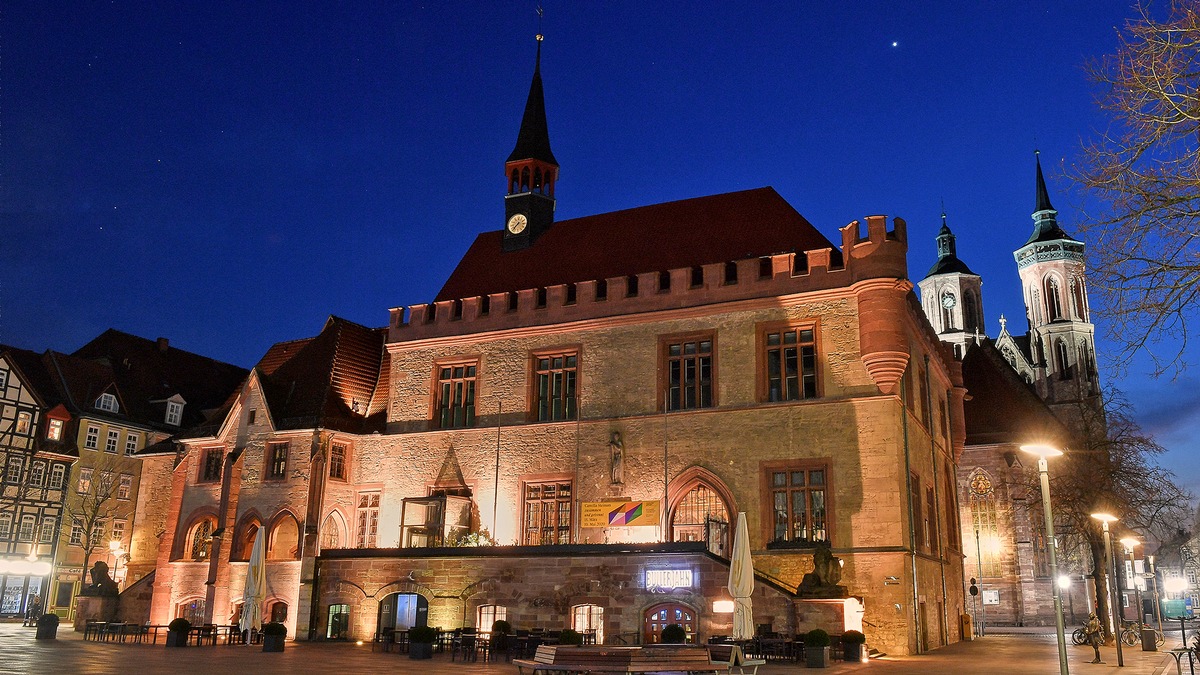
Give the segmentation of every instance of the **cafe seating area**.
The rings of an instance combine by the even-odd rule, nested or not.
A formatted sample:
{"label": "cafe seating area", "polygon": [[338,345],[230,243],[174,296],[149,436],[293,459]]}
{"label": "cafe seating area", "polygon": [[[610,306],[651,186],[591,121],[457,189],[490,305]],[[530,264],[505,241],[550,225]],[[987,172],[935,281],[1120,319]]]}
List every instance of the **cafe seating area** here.
{"label": "cafe seating area", "polygon": [[[551,630],[544,628],[518,629],[511,634],[496,634],[471,628],[444,629],[436,626],[436,635],[433,646],[436,653],[449,653],[451,662],[507,661],[533,657],[539,646],[559,644],[559,629]],[[376,635],[372,650],[408,654],[411,647],[407,628],[385,630]],[[585,645],[596,645],[596,630],[589,630],[581,633]]]}
{"label": "cafe seating area", "polygon": [[[142,624],[126,622],[108,622],[96,620],[88,620],[85,624],[84,639],[90,641],[135,644],[158,644],[160,635],[165,645],[168,627],[164,625]],[[197,646],[233,645],[246,644],[246,636],[237,625],[206,624],[192,627],[188,632],[187,644]],[[261,634],[253,630],[250,638],[252,643],[261,642]]]}

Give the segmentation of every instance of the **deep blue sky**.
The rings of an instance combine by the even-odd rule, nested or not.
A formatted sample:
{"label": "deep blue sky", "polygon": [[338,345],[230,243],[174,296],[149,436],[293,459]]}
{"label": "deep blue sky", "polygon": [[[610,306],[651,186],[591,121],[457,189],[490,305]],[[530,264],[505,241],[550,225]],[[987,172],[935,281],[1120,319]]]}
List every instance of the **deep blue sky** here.
{"label": "deep blue sky", "polygon": [[[110,326],[248,367],[274,342],[314,335],[330,313],[369,325],[385,325],[387,308],[430,300],[478,231],[502,227],[503,161],[512,149],[531,73],[538,22],[532,2],[152,3],[120,1],[104,3],[5,2],[0,18],[0,343],[71,351]],[[795,2],[545,2],[543,69],[553,149],[563,168],[558,188],[558,219],[771,184],[834,242],[838,226],[871,213],[898,215],[909,221],[911,273],[920,279],[935,259],[933,242],[943,199],[962,259],[984,278],[984,307],[993,337],[1002,313],[1024,327],[1018,279],[1011,253],[1029,236],[1034,201],[1033,148],[1040,147],[1061,221],[1070,232],[1082,201],[1061,174],[1077,158],[1080,139],[1103,125],[1082,66],[1115,47],[1115,28],[1133,13],[1125,2],[1003,3]],[[1200,492],[1193,412],[1200,404],[1197,376],[1153,381],[1137,363],[1118,383],[1138,405],[1140,419],[1172,451],[1164,462]]]}

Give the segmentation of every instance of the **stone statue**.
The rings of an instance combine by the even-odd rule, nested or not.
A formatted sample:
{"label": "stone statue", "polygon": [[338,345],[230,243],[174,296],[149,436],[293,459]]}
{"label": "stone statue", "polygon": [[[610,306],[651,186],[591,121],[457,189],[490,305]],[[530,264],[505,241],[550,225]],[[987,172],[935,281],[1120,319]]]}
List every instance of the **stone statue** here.
{"label": "stone statue", "polygon": [[814,571],[804,575],[798,591],[801,597],[816,598],[836,598],[849,596],[846,587],[838,585],[841,575],[841,562],[837,557],[833,556],[829,544],[824,542],[817,542],[814,554]]}
{"label": "stone statue", "polygon": [[107,564],[103,561],[97,561],[90,570],[90,574],[92,582],[90,586],[85,587],[80,593],[81,595],[100,596],[119,596],[119,588],[117,584],[109,575],[109,569]]}
{"label": "stone statue", "polygon": [[611,457],[610,479],[612,484],[618,485],[623,483],[624,473],[623,444],[621,437],[620,432],[613,431],[609,445]]}

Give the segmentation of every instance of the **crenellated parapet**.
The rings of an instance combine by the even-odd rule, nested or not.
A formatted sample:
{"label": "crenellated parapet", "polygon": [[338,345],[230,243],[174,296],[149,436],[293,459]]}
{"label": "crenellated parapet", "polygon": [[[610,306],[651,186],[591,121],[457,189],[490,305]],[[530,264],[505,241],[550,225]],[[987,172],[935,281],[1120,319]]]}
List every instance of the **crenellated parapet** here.
{"label": "crenellated parapet", "polygon": [[737,301],[847,288],[858,281],[891,276],[893,280],[906,278],[906,239],[904,222],[896,218],[892,231],[887,230],[884,216],[868,217],[866,237],[861,236],[858,220],[842,228],[843,247],[839,250],[828,248],[735,260],[726,262],[594,280],[391,308],[388,337],[390,343],[547,325]]}

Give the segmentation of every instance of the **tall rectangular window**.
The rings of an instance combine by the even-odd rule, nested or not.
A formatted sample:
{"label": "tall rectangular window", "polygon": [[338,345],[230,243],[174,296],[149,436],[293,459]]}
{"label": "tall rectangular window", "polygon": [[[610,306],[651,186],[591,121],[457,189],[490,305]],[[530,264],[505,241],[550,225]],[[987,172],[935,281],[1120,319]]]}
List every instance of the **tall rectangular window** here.
{"label": "tall rectangular window", "polygon": [[63,432],[64,424],[63,420],[51,419],[48,424],[47,431],[47,438],[53,441],[57,441],[61,440]]}
{"label": "tall rectangular window", "polygon": [[570,544],[572,517],[572,481],[549,481],[547,482],[527,483],[525,489],[525,545]]}
{"label": "tall rectangular window", "polygon": [[98,443],[99,427],[89,424],[87,427],[84,446],[88,449],[98,449]]}
{"label": "tall rectangular window", "polygon": [[818,384],[815,331],[812,327],[789,327],[784,329],[766,331],[762,337],[763,358],[765,369],[765,393],[764,400],[773,402],[814,398],[818,396]]}
{"label": "tall rectangular window", "polygon": [[950,549],[961,551],[961,529],[958,517],[953,488],[956,484],[953,473],[949,464],[944,467],[944,480],[947,487],[944,508],[945,519],[943,523],[943,527],[947,533],[947,545]]}
{"label": "tall rectangular window", "polygon": [[714,364],[713,339],[710,335],[690,340],[670,341],[665,344],[665,401],[667,410],[679,410],[711,407],[714,403],[713,399],[714,383]]}
{"label": "tall rectangular window", "polygon": [[12,515],[9,513],[0,513],[0,541],[6,540],[11,536],[12,520]]}
{"label": "tall rectangular window", "polygon": [[98,520],[92,523],[91,533],[87,543],[95,545],[103,541],[105,530],[105,522]]}
{"label": "tall rectangular window", "polygon": [[436,415],[436,420],[439,428],[459,428],[475,426],[475,392],[477,368],[477,362],[439,366],[438,373]]}
{"label": "tall rectangular window", "polygon": [[920,478],[915,474],[910,474],[911,491],[909,496],[912,515],[912,525],[916,550],[927,550],[927,524],[922,511],[922,496]]}
{"label": "tall rectangular window", "polygon": [[17,456],[10,456],[7,463],[7,469],[5,478],[8,483],[17,485],[20,481],[23,468],[23,462],[21,457]]}
{"label": "tall rectangular window", "polygon": [[117,492],[117,498],[123,500],[127,500],[130,498],[132,489],[132,475],[128,474],[120,474]]}
{"label": "tall rectangular window", "polygon": [[133,455],[138,448],[139,438],[138,434],[130,432],[126,436],[125,451],[124,449],[125,455]]}
{"label": "tall rectangular window", "polygon": [[126,525],[126,520],[117,519],[112,522],[110,537],[112,540],[123,541]]}
{"label": "tall rectangular window", "polygon": [[105,452],[116,454],[118,446],[120,434],[118,430],[113,429],[109,429],[107,433]]}
{"label": "tall rectangular window", "polygon": [[90,493],[93,474],[93,469],[90,467],[81,467],[80,470],[77,482],[77,492],[80,494],[85,494]]}
{"label": "tall rectangular window", "polygon": [[537,421],[553,421],[572,420],[576,418],[577,354],[573,352],[554,354],[544,354],[535,356],[535,382],[537,401]]}
{"label": "tall rectangular window", "polygon": [[60,464],[54,464],[51,469],[50,476],[50,489],[62,489],[64,484],[65,470],[64,466]]}
{"label": "tall rectangular window", "polygon": [[34,487],[43,487],[45,478],[45,462],[39,461],[34,461],[31,467],[29,483]]}
{"label": "tall rectangular window", "polygon": [[495,621],[500,620],[507,620],[507,610],[505,606],[493,605],[481,605],[477,611],[477,629],[480,631],[490,631]]}
{"label": "tall rectangular window", "polygon": [[77,519],[73,521],[69,538],[69,544],[75,546],[82,546],[83,540],[83,527],[80,520]]}
{"label": "tall rectangular window", "polygon": [[18,540],[24,542],[33,542],[36,520],[35,516],[27,514],[22,516],[19,527],[18,536]]}
{"label": "tall rectangular window", "polygon": [[827,471],[825,467],[798,467],[793,468],[771,469],[769,477],[770,482],[774,525],[773,540],[778,541],[793,541],[812,542],[829,540],[827,525]]}
{"label": "tall rectangular window", "polygon": [[289,445],[286,443],[272,443],[267,445],[267,474],[266,478],[269,480],[282,480],[286,478],[288,451]]}
{"label": "tall rectangular window", "polygon": [[32,417],[30,413],[22,411],[17,413],[16,433],[24,435],[29,435],[32,424]]}
{"label": "tall rectangular window", "polygon": [[338,444],[336,443],[331,445],[330,452],[329,477],[342,480],[346,479],[346,470],[347,448],[346,444]]}
{"label": "tall rectangular window", "polygon": [[221,466],[223,461],[224,453],[223,448],[208,448],[203,451],[200,475],[200,481],[205,482],[212,482],[220,480],[221,476]]}
{"label": "tall rectangular window", "polygon": [[43,517],[39,537],[39,543],[52,543],[56,532],[57,520],[53,517]]}
{"label": "tall rectangular window", "polygon": [[356,516],[357,516],[357,548],[374,548],[377,542],[378,514],[380,499],[380,492],[365,492],[359,494]]}

